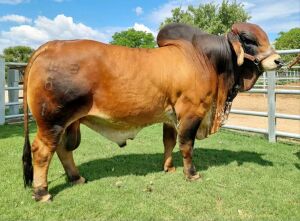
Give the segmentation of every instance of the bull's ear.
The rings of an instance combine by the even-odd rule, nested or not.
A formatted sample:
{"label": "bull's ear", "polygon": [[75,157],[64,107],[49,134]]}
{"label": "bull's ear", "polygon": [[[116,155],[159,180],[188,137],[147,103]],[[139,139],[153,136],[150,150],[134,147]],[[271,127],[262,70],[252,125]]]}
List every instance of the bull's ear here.
{"label": "bull's ear", "polygon": [[238,34],[236,34],[232,29],[232,32],[229,32],[227,35],[227,37],[229,41],[232,46],[233,50],[234,50],[237,57],[237,62],[238,66],[241,66],[244,62],[244,51],[242,45],[239,40]]}

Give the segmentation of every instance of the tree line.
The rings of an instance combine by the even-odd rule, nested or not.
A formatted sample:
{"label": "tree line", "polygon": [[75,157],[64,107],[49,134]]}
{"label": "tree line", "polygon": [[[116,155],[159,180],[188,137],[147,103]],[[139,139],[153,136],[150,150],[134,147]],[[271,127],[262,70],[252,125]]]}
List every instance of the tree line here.
{"label": "tree line", "polygon": [[[171,23],[185,23],[196,27],[208,33],[218,35],[223,34],[229,31],[232,25],[236,22],[247,22],[251,17],[249,13],[245,10],[244,5],[235,1],[230,3],[228,0],[224,0],[220,5],[212,3],[201,4],[197,7],[191,5],[185,10],[179,7],[172,10],[172,15],[164,20],[161,24],[160,28]],[[115,33],[112,37],[110,44],[125,46],[133,48],[152,48],[156,47],[156,42],[153,34],[135,30],[131,28],[127,30]],[[296,27],[286,32],[280,32],[278,37],[275,41],[274,45],[276,49],[300,49],[300,28]],[[16,46],[14,47],[9,47],[3,50],[3,55],[0,55],[2,57],[8,62],[28,62],[30,56],[35,50],[26,46]]]}

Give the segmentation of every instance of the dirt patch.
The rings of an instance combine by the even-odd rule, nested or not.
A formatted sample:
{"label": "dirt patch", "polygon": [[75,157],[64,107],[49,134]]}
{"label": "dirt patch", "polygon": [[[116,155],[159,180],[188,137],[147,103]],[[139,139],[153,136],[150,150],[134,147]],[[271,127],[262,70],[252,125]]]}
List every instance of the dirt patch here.
{"label": "dirt patch", "polygon": [[[267,100],[267,95],[259,94],[255,94],[243,93],[238,95],[235,99],[233,103],[232,109],[247,110],[256,111],[267,112],[268,101]],[[300,115],[300,95],[276,95],[276,113],[287,114]],[[228,120],[226,124],[231,125],[235,125],[267,129],[268,125],[267,117],[259,117],[242,115],[234,114],[230,114]],[[276,126],[277,130],[282,131],[294,133],[300,133],[300,121],[298,120],[277,119]]]}

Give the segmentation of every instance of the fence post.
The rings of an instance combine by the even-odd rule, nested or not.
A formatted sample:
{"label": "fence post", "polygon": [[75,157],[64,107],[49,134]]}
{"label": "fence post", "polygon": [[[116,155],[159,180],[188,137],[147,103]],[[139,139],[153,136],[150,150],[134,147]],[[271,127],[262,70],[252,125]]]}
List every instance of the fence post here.
{"label": "fence post", "polygon": [[[15,69],[10,69],[8,70],[7,83],[8,87],[18,87],[19,85],[19,80],[20,76],[19,75],[19,71]],[[8,92],[8,96],[9,102],[18,102],[19,100],[19,90],[9,90]],[[14,115],[19,114],[19,105],[13,105],[9,106],[9,115]]]}
{"label": "fence post", "polygon": [[263,89],[266,89],[266,80],[267,76],[266,78],[266,72],[264,72],[263,75]]}
{"label": "fence post", "polygon": [[5,122],[5,60],[2,58],[0,58],[0,125],[3,125]]}
{"label": "fence post", "polygon": [[269,142],[276,142],[276,119],[275,115],[276,107],[276,101],[275,88],[276,82],[275,75],[275,71],[270,71],[267,73],[268,81],[268,138]]}

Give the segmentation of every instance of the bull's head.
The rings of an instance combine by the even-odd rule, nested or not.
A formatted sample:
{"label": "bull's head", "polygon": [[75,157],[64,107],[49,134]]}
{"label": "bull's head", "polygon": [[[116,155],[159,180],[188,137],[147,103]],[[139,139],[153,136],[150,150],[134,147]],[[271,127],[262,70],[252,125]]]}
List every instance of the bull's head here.
{"label": "bull's head", "polygon": [[279,56],[272,47],[266,34],[259,26],[253,24],[247,23],[237,23],[232,26],[231,32],[227,34],[228,39],[232,46],[232,47],[236,54],[237,58],[237,64],[240,68],[239,75],[237,80],[241,91],[245,91],[251,89],[260,75],[265,71],[272,70],[279,68],[283,65],[283,63]]}

